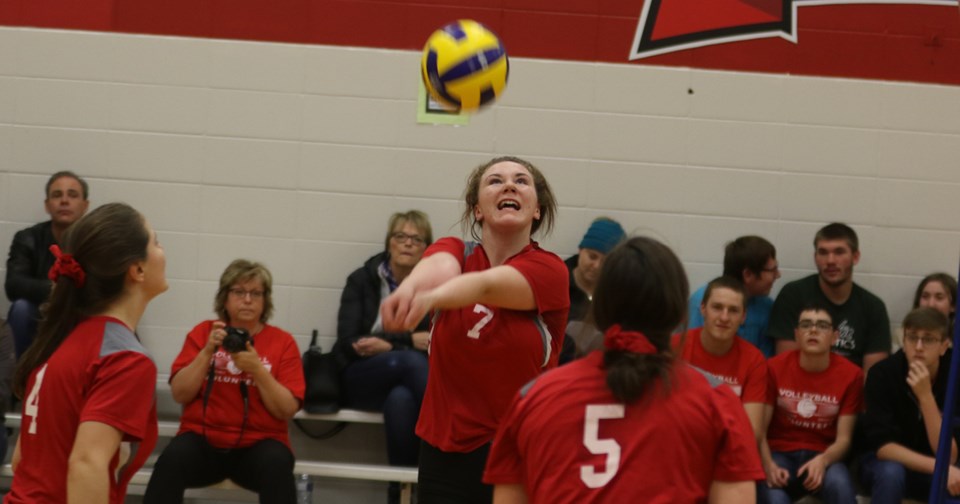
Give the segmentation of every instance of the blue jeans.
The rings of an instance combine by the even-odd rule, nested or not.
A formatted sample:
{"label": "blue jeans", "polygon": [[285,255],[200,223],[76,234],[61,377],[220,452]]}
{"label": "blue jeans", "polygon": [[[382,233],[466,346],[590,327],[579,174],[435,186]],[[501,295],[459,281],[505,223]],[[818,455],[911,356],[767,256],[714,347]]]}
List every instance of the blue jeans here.
{"label": "blue jeans", "polygon": [[25,299],[18,299],[13,301],[9,309],[7,322],[9,325],[14,338],[14,344],[17,361],[33,341],[35,335],[39,313],[38,306]]}
{"label": "blue jeans", "polygon": [[877,504],[900,503],[905,498],[923,501],[927,501],[932,481],[932,475],[920,473],[908,470],[901,464],[897,462],[877,459],[875,453],[868,453],[862,457],[860,468],[861,480],[865,487],[871,489],[871,504]]}
{"label": "blue jeans", "polygon": [[780,467],[787,470],[789,474],[789,478],[787,486],[783,488],[771,488],[764,484],[759,485],[758,492],[758,502],[773,504],[789,504],[794,500],[808,494],[812,493],[822,500],[825,504],[856,504],[856,492],[848,470],[842,462],[838,462],[831,464],[826,468],[820,488],[813,492],[808,491],[803,485],[806,474],[798,477],[797,471],[805,463],[822,452],[808,450],[798,450],[790,452],[772,452],[772,458]]}
{"label": "blue jeans", "polygon": [[385,352],[368,358],[355,361],[345,368],[342,375],[342,388],[344,395],[345,406],[363,410],[383,411],[387,445],[388,460],[391,465],[404,466],[418,466],[420,442],[415,430],[427,382],[428,362],[425,354],[415,350],[400,350]]}

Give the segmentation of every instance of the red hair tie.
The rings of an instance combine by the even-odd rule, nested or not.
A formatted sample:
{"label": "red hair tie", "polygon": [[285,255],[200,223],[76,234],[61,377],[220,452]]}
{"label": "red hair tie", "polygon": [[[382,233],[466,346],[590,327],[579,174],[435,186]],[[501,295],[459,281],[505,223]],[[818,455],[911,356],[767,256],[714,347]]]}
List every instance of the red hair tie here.
{"label": "red hair tie", "polygon": [[55,282],[62,276],[72,279],[78,289],[84,285],[85,279],[85,273],[82,267],[71,254],[63,253],[57,244],[50,246],[49,250],[55,256],[56,260],[54,264],[50,269],[48,273],[48,278]]}
{"label": "red hair tie", "polygon": [[619,324],[615,324],[608,328],[604,336],[604,344],[607,349],[640,354],[656,354],[658,350],[643,333],[636,331],[623,331]]}

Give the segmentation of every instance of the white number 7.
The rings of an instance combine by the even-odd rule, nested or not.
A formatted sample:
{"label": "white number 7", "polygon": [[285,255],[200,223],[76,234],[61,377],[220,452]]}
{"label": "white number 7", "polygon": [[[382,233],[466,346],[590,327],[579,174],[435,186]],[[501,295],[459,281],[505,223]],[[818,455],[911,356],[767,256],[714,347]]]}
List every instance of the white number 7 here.
{"label": "white number 7", "polygon": [[599,439],[599,421],[603,419],[616,419],[623,418],[625,414],[624,404],[586,405],[583,444],[594,455],[606,455],[605,470],[599,473],[593,465],[582,465],[580,473],[582,482],[589,488],[600,488],[610,482],[618,471],[621,454],[621,448],[615,439]]}
{"label": "white number 7", "polygon": [[30,424],[28,430],[28,434],[36,434],[37,430],[37,425],[36,418],[38,414],[39,393],[45,373],[48,364],[45,364],[38,372],[36,376],[34,385],[28,395],[25,405],[25,415],[30,418]]}
{"label": "white number 7", "polygon": [[483,313],[486,315],[479,321],[467,333],[467,337],[475,339],[479,339],[481,329],[490,322],[494,315],[492,310],[481,304],[476,304],[474,307],[474,313]]}

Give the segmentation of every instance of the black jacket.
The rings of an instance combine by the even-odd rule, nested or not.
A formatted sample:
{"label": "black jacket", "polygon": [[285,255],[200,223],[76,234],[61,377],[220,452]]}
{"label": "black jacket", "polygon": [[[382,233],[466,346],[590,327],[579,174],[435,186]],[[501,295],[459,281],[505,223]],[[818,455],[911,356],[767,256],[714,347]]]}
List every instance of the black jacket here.
{"label": "black jacket", "polygon": [[570,308],[568,316],[568,322],[583,320],[586,316],[590,303],[590,301],[585,292],[578,287],[574,278],[574,271],[578,264],[579,258],[579,254],[570,257],[564,261],[569,273],[569,286]]}
{"label": "black jacket", "polygon": [[[378,272],[379,265],[388,258],[387,252],[381,252],[367,260],[362,267],[350,274],[342,293],[338,315],[337,340],[333,351],[338,354],[341,363],[348,363],[360,358],[353,349],[352,343],[361,337],[370,335],[370,330],[378,316],[381,300],[381,279]],[[410,332],[400,333],[377,334],[393,345],[395,350],[413,348]],[[415,330],[420,331],[429,331],[430,315],[421,321]]]}
{"label": "black jacket", "polygon": [[[874,451],[888,443],[894,442],[923,455],[933,456],[916,398],[906,381],[908,365],[903,349],[870,368],[865,386],[866,411],[863,416],[862,421],[867,450]],[[950,365],[951,352],[949,349],[940,360],[937,379],[933,386],[933,392],[937,405],[942,413]],[[960,444],[960,437],[956,433],[954,436]]]}
{"label": "black jacket", "polygon": [[11,302],[18,299],[26,299],[33,303],[38,305],[46,301],[52,287],[52,283],[48,278],[48,273],[55,260],[48,247],[56,243],[53,236],[51,221],[46,221],[19,231],[15,234],[10,247],[6,268],[5,290],[7,297]]}

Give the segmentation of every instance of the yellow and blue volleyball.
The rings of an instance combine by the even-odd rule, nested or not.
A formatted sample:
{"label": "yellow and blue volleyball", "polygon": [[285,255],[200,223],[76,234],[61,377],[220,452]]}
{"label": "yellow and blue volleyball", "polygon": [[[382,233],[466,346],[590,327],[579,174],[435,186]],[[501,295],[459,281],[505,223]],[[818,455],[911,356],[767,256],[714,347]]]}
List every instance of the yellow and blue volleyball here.
{"label": "yellow and blue volleyball", "polygon": [[432,97],[444,106],[454,110],[471,111],[493,102],[503,91],[506,85],[509,67],[507,54],[503,45],[495,34],[481,24],[471,20],[459,20],[436,31],[430,36],[424,48],[421,63],[421,72],[425,86]]}

